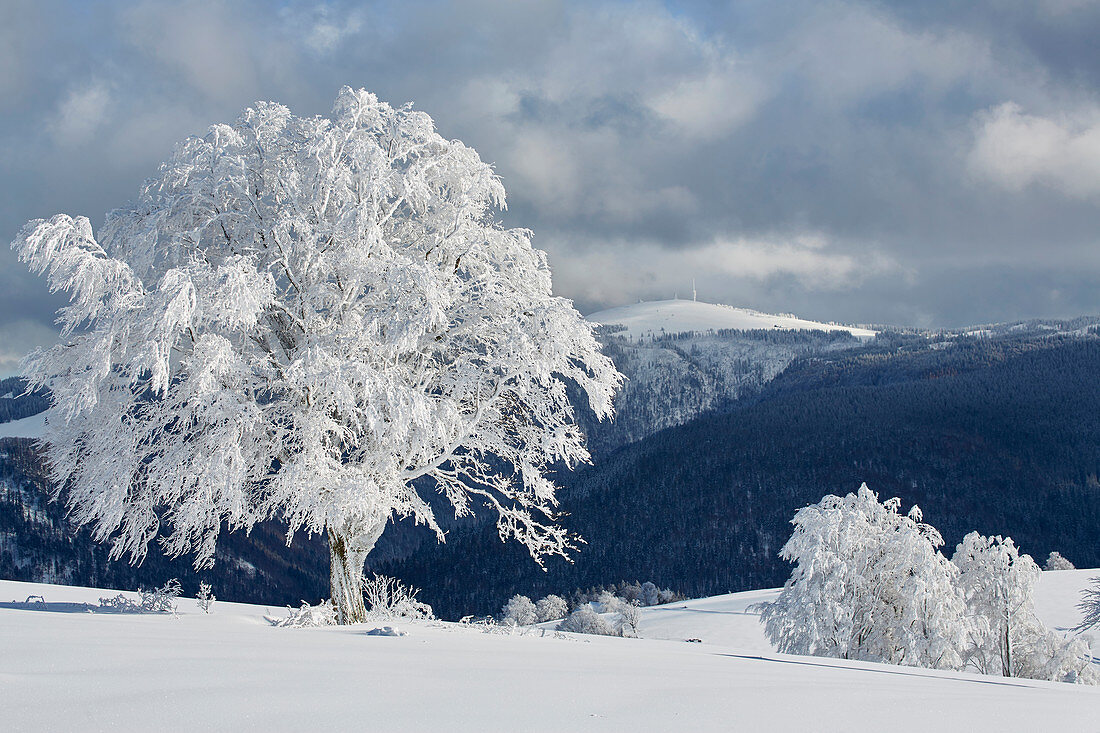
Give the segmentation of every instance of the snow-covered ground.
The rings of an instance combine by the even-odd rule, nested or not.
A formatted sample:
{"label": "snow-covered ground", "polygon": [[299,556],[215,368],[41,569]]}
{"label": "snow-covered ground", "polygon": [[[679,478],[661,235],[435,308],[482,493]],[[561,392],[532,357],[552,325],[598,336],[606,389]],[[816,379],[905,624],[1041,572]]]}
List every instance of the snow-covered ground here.
{"label": "snow-covered ground", "polygon": [[[399,623],[407,637],[368,636],[366,631],[383,624],[323,629],[277,629],[262,618],[285,610],[218,602],[212,615],[200,614],[194,601],[180,600],[180,616],[65,613],[0,607],[0,728],[7,730],[445,730],[602,731],[635,730],[901,731],[950,730],[984,731],[1097,730],[1100,689],[777,654],[770,650],[747,606],[772,597],[776,591],[756,591],[646,609],[639,639],[572,636],[534,630],[511,636],[490,635],[449,623]],[[1046,573],[1039,589],[1040,611],[1050,623],[1073,624],[1077,594],[1090,572]],[[0,603],[40,594],[49,603],[95,603],[109,591],[0,581]]]}
{"label": "snow-covered ground", "polygon": [[630,338],[668,333],[716,331],[722,329],[758,330],[810,330],[827,331],[846,330],[859,339],[872,339],[877,333],[871,330],[805,320],[789,315],[772,315],[747,309],[687,300],[668,300],[664,301],[645,302],[613,308],[588,315],[587,319],[595,323],[624,325]]}

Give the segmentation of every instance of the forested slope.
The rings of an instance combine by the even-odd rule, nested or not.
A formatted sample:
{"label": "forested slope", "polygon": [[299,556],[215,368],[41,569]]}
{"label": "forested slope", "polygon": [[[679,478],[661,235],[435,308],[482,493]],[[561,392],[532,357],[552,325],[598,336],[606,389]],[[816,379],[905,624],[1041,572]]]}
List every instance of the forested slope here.
{"label": "forested slope", "polygon": [[917,502],[952,547],[967,530],[1013,535],[1023,550],[1041,558],[1055,549],[1082,566],[1100,566],[1100,355],[1100,342],[1073,338],[965,339],[933,351],[879,348],[798,362],[747,404],[665,431],[620,450],[572,478],[563,500],[567,524],[587,540],[572,564],[553,560],[544,574],[518,548],[502,546],[490,527],[456,533],[444,548],[426,544],[409,560],[388,564],[386,570],[424,588],[424,598],[449,615],[496,610],[507,596],[518,591],[535,596],[623,578],[641,578],[695,596],[782,584],[790,569],[775,555],[790,534],[788,522],[796,509],[829,493],[848,493],[864,481],[883,496],[900,496],[906,506]]}

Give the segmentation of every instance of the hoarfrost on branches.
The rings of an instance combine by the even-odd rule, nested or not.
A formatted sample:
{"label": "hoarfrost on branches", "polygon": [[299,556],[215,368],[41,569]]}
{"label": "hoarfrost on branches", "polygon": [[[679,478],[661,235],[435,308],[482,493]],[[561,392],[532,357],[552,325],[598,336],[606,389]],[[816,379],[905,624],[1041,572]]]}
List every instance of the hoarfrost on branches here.
{"label": "hoarfrost on branches", "polygon": [[120,555],[139,563],[158,534],[166,554],[195,553],[197,568],[211,565],[220,528],[246,529],[264,518],[280,518],[291,528],[326,534],[330,543],[332,597],[342,624],[365,619],[360,580],[364,561],[391,516],[411,517],[443,536],[432,510],[413,486],[419,480],[435,487],[462,516],[479,500],[495,509],[501,538],[515,537],[537,559],[567,553],[574,541],[556,522],[555,484],[544,474],[547,464],[571,467],[590,458],[567,395],[567,384],[576,384],[599,419],[609,417],[620,376],[570,302],[552,295],[548,260],[525,229],[503,229],[493,218],[506,201],[502,182],[471,148],[436,134],[431,117],[408,106],[394,108],[365,91],[344,87],[330,117],[297,117],[281,104],[259,103],[235,121],[183,141],[130,204],[111,212],[97,233],[87,218],[62,215],[27,223],[12,245],[22,261],[71,299],[58,313],[63,343],[27,357],[23,371],[31,386],[48,388],[54,399],[44,437],[54,482],[66,492],[73,517]]}
{"label": "hoarfrost on branches", "polygon": [[1029,555],[1019,553],[1012,539],[999,536],[987,537],[972,531],[958,546],[951,561],[960,568],[959,582],[966,600],[968,616],[968,634],[967,663],[982,673],[1002,676],[1096,684],[1098,675],[1092,670],[1090,650],[1081,640],[1066,637],[1045,627],[1034,611],[1034,590],[1042,572]]}
{"label": "hoarfrost on branches", "polygon": [[309,628],[335,625],[337,621],[337,613],[331,601],[327,600],[313,606],[303,600],[300,608],[287,607],[288,615],[282,618],[267,617],[268,621],[274,626],[282,628]]}
{"label": "hoarfrost on branches", "polygon": [[196,598],[199,608],[206,614],[210,614],[216,598],[212,592],[212,588],[211,584],[205,581],[201,581],[198,594]]}
{"label": "hoarfrost on branches", "polygon": [[1091,587],[1085,589],[1082,594],[1082,599],[1077,608],[1082,611],[1083,617],[1082,622],[1074,630],[1082,631],[1100,625],[1100,577],[1090,578],[1091,583]]}
{"label": "hoarfrost on branches", "polygon": [[399,580],[391,577],[376,574],[364,580],[363,589],[368,618],[379,619],[392,619],[399,618],[432,620],[436,617],[431,606],[418,600],[419,589],[408,586]]}
{"label": "hoarfrost on branches", "polygon": [[936,550],[944,543],[936,530],[923,522],[916,506],[907,515],[899,514],[900,499],[881,501],[864,483],[856,493],[842,496],[827,495],[819,503],[799,510],[792,521],[796,528],[779,555],[797,564],[779,597],[761,612],[767,635],[780,652],[876,661],[906,665],[948,669],[961,668],[964,637],[962,596],[954,583],[958,570]]}

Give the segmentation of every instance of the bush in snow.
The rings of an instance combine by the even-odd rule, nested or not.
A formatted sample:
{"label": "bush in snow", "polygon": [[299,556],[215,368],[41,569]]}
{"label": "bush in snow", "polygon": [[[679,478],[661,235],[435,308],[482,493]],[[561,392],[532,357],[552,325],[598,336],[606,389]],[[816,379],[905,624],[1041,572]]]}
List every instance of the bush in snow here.
{"label": "bush in snow", "polygon": [[216,599],[212,592],[212,586],[207,582],[201,580],[198,594],[196,598],[199,607],[203,612],[207,614],[211,613],[213,605]]}
{"label": "bush in snow", "polygon": [[617,596],[606,591],[600,594],[598,601],[604,613],[614,613],[616,616],[613,628],[618,635],[626,637],[636,637],[641,618],[638,602]]}
{"label": "bush in snow", "polygon": [[1042,573],[1029,555],[1019,553],[1011,538],[987,537],[972,531],[958,546],[952,560],[960,571],[958,582],[964,594],[969,619],[966,661],[981,673],[996,675],[1095,684],[1097,675],[1091,670],[1089,649],[1082,641],[1066,638],[1044,626],[1034,611],[1034,588]]}
{"label": "bush in snow", "polygon": [[431,606],[418,600],[419,589],[407,586],[397,579],[381,575],[375,575],[363,581],[363,591],[368,612],[368,617],[379,619],[401,618],[430,620],[435,618],[434,612]]}
{"label": "bush in snow", "polygon": [[799,510],[792,521],[796,529],[781,551],[781,557],[797,564],[778,599],[762,611],[768,637],[780,652],[865,660],[938,668],[957,668],[962,665],[961,651],[965,642],[962,599],[954,581],[958,570],[936,550],[944,542],[934,528],[921,522],[920,510],[914,506],[907,516],[898,513],[900,502],[897,498],[881,503],[864,483],[856,493],[842,497],[827,495],[817,504]]}
{"label": "bush in snow", "polygon": [[533,624],[539,621],[539,617],[535,604],[526,596],[516,594],[502,607],[502,615],[504,622],[519,626],[525,626]]}
{"label": "bush in snow", "polygon": [[175,601],[182,593],[182,587],[177,579],[172,579],[160,588],[149,590],[138,588],[139,599],[135,601],[123,594],[119,594],[112,598],[99,598],[100,606],[117,612],[136,613],[176,613]]}
{"label": "bush in snow", "polygon": [[175,600],[184,592],[178,579],[171,579],[162,587],[149,590],[139,589],[142,609],[147,612],[176,612]]}
{"label": "bush in snow", "polygon": [[536,604],[536,609],[539,622],[543,622],[561,619],[567,615],[568,611],[568,605],[564,598],[551,594],[539,600]]}
{"label": "bush in snow", "polygon": [[583,604],[576,609],[556,627],[558,631],[587,634],[612,636],[616,635],[616,631],[609,622],[593,610],[588,604]]}
{"label": "bush in snow", "polygon": [[303,600],[301,607],[297,609],[288,606],[288,616],[280,619],[268,617],[268,621],[274,626],[282,628],[304,628],[328,626],[337,624],[337,615],[336,610],[330,601],[326,600],[315,606],[312,606]]}
{"label": "bush in snow", "polygon": [[1056,551],[1052,551],[1048,556],[1043,569],[1045,571],[1049,571],[1072,570],[1076,569],[1073,563]]}

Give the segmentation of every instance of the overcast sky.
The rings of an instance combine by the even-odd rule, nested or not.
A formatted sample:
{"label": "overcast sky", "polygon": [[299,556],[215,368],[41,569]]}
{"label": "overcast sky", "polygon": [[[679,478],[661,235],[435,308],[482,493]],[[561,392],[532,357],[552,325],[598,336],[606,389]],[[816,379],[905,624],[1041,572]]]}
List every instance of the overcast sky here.
{"label": "overcast sky", "polygon": [[[128,201],[178,140],[236,116],[255,100],[279,100],[301,114],[327,114],[340,85],[362,86],[395,103],[410,101],[433,116],[443,136],[462,139],[495,165],[509,193],[506,224],[534,229],[536,245],[550,253],[557,293],[574,299],[582,312],[644,299],[687,297],[695,277],[700,299],[829,320],[939,326],[1097,313],[1100,286],[1100,2],[1085,0],[866,2],[803,1],[586,3],[516,1],[349,3],[215,1],[117,2],[3,0],[0,4],[0,230],[9,242],[26,220],[64,212],[102,222],[105,212]],[[25,350],[52,340],[51,314],[60,302],[4,248],[0,253],[0,372],[8,373]]]}

